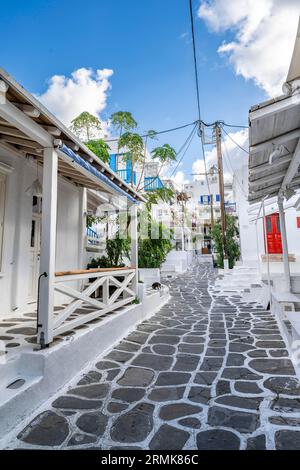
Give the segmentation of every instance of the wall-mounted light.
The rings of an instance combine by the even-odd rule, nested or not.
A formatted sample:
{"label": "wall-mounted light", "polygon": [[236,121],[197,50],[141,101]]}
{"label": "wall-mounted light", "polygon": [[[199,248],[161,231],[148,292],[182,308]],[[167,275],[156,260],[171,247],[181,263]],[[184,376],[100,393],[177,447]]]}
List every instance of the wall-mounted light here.
{"label": "wall-mounted light", "polygon": [[280,146],[274,146],[274,150],[271,153],[269,159],[269,164],[272,164],[274,160],[280,157],[284,153],[285,147],[282,145],[278,145]]}

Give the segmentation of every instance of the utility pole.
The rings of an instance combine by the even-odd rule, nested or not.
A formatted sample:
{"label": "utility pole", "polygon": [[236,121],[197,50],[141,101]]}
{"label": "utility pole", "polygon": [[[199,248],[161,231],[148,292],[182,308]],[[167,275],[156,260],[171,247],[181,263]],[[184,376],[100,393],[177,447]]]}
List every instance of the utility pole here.
{"label": "utility pole", "polygon": [[214,225],[214,216],[213,201],[214,203],[213,198],[213,194],[211,194],[210,197],[210,203],[211,219],[211,229],[213,229]]}
{"label": "utility pole", "polygon": [[224,186],[224,182],[223,163],[222,158],[221,135],[221,128],[218,122],[215,125],[215,130],[217,150],[218,168],[219,189],[220,193],[220,204],[221,214],[222,236],[223,240],[224,258],[224,269],[228,268],[228,260],[226,246],[226,222],[225,205]]}

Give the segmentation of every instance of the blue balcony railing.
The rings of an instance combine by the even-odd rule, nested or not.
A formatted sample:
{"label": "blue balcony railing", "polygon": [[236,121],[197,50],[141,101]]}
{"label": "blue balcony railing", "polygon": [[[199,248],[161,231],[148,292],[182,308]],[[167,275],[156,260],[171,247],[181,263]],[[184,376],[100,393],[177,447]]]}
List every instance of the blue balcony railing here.
{"label": "blue balcony railing", "polygon": [[165,186],[159,177],[145,177],[144,180],[144,190],[146,191],[150,191],[154,190],[161,189]]}
{"label": "blue balcony railing", "polygon": [[90,238],[95,239],[99,239],[99,236],[96,231],[91,228],[92,227],[87,227],[86,230],[86,235]]}
{"label": "blue balcony railing", "polygon": [[[131,180],[132,170],[130,169],[120,169],[122,170],[117,170],[117,172],[116,172],[121,179],[125,182],[129,184],[132,182]],[[133,174],[133,184],[136,185],[136,173],[134,170]]]}

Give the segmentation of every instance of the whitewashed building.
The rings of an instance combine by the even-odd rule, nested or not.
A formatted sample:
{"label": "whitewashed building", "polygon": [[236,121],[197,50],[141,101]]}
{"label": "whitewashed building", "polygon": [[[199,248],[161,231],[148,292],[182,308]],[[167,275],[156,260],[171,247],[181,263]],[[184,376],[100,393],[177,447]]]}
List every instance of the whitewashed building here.
{"label": "whitewashed building", "polygon": [[[101,161],[37,100],[23,88],[4,70],[0,68],[0,417],[0,439],[19,422],[72,378],[89,362],[119,341],[138,323],[155,313],[168,299],[168,290],[148,291],[138,281],[137,215],[139,203],[144,201],[144,197],[119,177]],[[87,211],[96,211],[102,205],[130,215],[131,255],[127,267],[87,270],[87,245],[99,242],[92,233],[86,231]]]}

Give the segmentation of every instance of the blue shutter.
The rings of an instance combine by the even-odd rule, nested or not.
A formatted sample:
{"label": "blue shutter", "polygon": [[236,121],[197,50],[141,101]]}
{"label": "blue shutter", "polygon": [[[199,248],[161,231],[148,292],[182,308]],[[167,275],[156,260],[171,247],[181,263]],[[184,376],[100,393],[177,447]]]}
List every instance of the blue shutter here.
{"label": "blue shutter", "polygon": [[204,205],[203,204],[203,196],[200,196],[200,204]]}
{"label": "blue shutter", "polygon": [[208,200],[208,204],[210,204],[211,200],[211,196],[209,195],[207,196]]}
{"label": "blue shutter", "polygon": [[220,202],[220,196],[218,193],[216,196],[216,202]]}
{"label": "blue shutter", "polygon": [[111,154],[113,155],[110,155],[109,165],[111,169],[115,172],[117,167],[117,155],[115,154]]}

